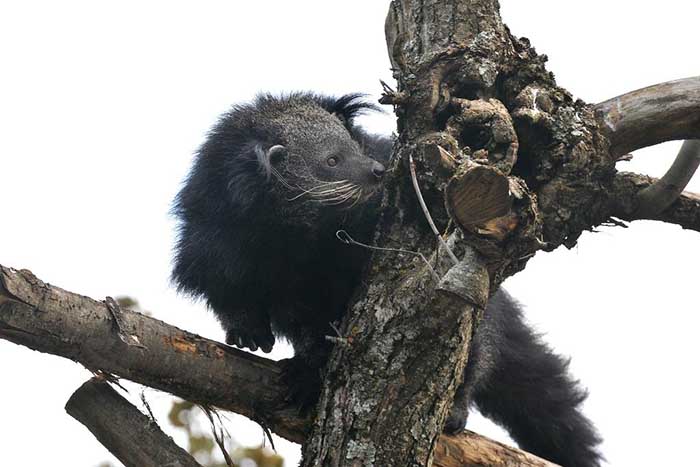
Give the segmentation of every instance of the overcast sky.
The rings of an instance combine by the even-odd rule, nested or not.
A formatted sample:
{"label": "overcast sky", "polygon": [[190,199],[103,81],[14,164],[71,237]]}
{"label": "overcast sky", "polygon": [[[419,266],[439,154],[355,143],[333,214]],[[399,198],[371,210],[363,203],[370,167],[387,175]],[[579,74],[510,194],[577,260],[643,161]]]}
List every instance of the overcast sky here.
{"label": "overcast sky", "polygon": [[[46,282],[98,299],[123,294],[134,296],[159,319],[221,341],[224,335],[208,311],[176,295],[168,283],[174,232],[168,208],[208,127],[233,103],[249,100],[258,91],[312,90],[337,94],[356,91],[379,94],[379,78],[392,82],[382,29],[389,2],[385,0],[342,1],[166,2],[26,1],[0,2],[0,264],[29,269]],[[605,438],[603,450],[612,466],[688,465],[687,452],[697,443],[700,387],[697,374],[697,268],[700,263],[700,234],[660,223],[636,222],[627,229],[607,228],[583,235],[576,249],[537,254],[524,271],[504,284],[527,308],[527,316],[558,352],[572,357],[571,370],[591,392],[584,409]],[[593,103],[648,85],[700,74],[697,31],[700,6],[687,0],[656,2],[586,0],[502,0],[502,16],[515,35],[529,37],[539,52],[547,54],[559,84],[581,99]],[[63,407],[72,392],[90,375],[79,365],[0,341],[2,421],[0,428],[0,466],[93,466],[110,456],[87,431],[63,412]],[[635,159],[618,168],[661,176],[680,146],[677,142],[635,152]],[[233,417],[230,432],[245,445],[261,442],[262,430]],[[388,133],[395,127],[390,113],[363,120],[372,131]],[[469,428],[505,441],[505,435],[478,416],[471,417]],[[148,396],[161,418],[170,398],[149,390]],[[280,442],[280,449],[295,465],[296,447]],[[277,346],[275,356],[289,356],[289,349]],[[700,177],[695,178],[688,189],[700,191]]]}

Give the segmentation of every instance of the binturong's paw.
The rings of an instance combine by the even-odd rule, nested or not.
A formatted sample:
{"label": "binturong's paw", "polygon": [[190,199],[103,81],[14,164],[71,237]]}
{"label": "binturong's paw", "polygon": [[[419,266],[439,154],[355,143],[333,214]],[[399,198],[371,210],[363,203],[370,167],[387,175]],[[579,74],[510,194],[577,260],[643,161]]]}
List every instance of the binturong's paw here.
{"label": "binturong's paw", "polygon": [[272,349],[275,341],[274,337],[269,329],[243,329],[233,328],[226,331],[226,343],[241,348],[247,348],[254,352],[259,348],[268,354]]}
{"label": "binturong's paw", "polygon": [[314,367],[304,360],[298,357],[288,359],[284,359],[279,362],[282,366],[282,372],[281,379],[289,389],[284,401],[291,403],[300,407],[302,412],[307,412],[315,407],[319,397],[321,380],[319,368]]}

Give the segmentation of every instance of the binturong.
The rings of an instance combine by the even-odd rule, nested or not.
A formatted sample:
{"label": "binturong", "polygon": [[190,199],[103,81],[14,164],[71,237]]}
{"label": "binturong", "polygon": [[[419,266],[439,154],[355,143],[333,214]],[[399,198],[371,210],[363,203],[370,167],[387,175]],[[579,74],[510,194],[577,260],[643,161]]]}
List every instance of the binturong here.
{"label": "binturong", "polygon": [[[359,283],[370,252],[341,242],[335,234],[344,229],[358,242],[370,244],[378,217],[383,175],[392,149],[391,138],[367,134],[356,122],[357,115],[378,109],[355,93],[336,98],[310,93],[296,93],[285,96],[260,95],[251,104],[237,105],[221,117],[198,152],[173,208],[179,222],[179,235],[175,250],[173,278],[180,291],[205,300],[226,331],[226,343],[239,347],[269,352],[279,337],[293,344],[295,357],[286,362],[295,397],[310,406],[317,396],[321,374],[332,345],[325,336],[336,336],[335,323],[339,323]],[[594,467],[600,465],[599,436],[579,408],[587,395],[568,374],[568,361],[553,353],[524,322],[520,306],[502,289],[492,297],[475,333],[465,374],[444,429],[451,434],[463,430],[471,405],[505,428],[521,448],[566,467]]]}

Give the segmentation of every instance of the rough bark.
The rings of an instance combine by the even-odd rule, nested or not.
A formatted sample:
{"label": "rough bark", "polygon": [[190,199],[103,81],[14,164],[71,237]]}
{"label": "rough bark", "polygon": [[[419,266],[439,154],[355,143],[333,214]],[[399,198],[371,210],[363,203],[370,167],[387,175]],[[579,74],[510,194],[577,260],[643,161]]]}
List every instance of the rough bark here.
{"label": "rough bark", "polygon": [[[536,251],[574,246],[581,233],[603,223],[613,214],[623,217],[641,189],[653,182],[616,174],[615,163],[621,153],[666,139],[697,137],[697,94],[678,84],[660,85],[649,100],[645,91],[592,107],[559,88],[528,40],[514,38],[501,21],[497,0],[394,0],[386,22],[387,43],[399,88],[382,99],[396,106],[399,133],[374,244],[385,250],[375,253],[362,287],[341,328],[349,345],[337,346],[329,362],[316,420],[304,446],[304,466],[394,465],[431,466],[446,414],[468,358],[469,341],[487,297],[507,277],[522,269]],[[23,288],[8,290],[10,298],[0,299],[0,313],[18,321],[0,319],[0,336],[45,351],[56,349],[94,369],[104,369],[173,392],[190,399],[236,410],[271,426],[284,435],[298,440],[306,425],[285,408],[276,408],[279,368],[263,359],[248,357],[239,369],[240,355],[220,345],[158,323],[124,314],[125,338],[106,353],[87,354],[113,331],[108,325],[121,313],[83,297],[75,299],[28,278]],[[460,261],[455,267],[439,249],[413,190],[408,160],[416,161],[417,181],[430,214]],[[698,225],[698,203],[686,195],[665,211],[667,219],[689,226]],[[88,322],[94,312],[102,324],[77,337],[74,329],[55,321],[59,309],[72,309]],[[32,314],[48,326],[34,334],[16,324]],[[163,366],[147,369],[143,352],[155,352]],[[182,371],[181,365],[194,371],[174,384],[167,378]],[[221,388],[232,388],[241,393],[227,398]],[[669,114],[655,111],[654,102],[660,103]],[[484,199],[482,205],[468,202],[473,197]]]}
{"label": "rough bark", "polygon": [[[390,248],[413,251],[438,264],[439,251],[411,186],[410,168],[415,161],[418,182],[427,208],[439,229],[449,234],[458,257],[466,252],[476,259],[463,264],[467,276],[483,268],[490,280],[482,282],[478,297],[492,293],[502,280],[522,269],[536,251],[574,246],[581,233],[608,220],[618,147],[611,149],[608,137],[621,141],[603,117],[605,107],[589,106],[558,87],[544,65],[546,58],[537,54],[526,39],[515,39],[501,21],[497,0],[394,0],[386,21],[387,45],[399,88],[387,91],[381,102],[395,104],[399,131],[375,244],[384,251],[374,255],[364,287],[341,328],[352,344],[336,348],[329,365],[314,428],[304,447],[304,466],[390,465],[431,466],[433,450],[468,354],[469,336],[477,322],[481,304],[472,296],[445,306],[420,256],[387,252]],[[670,111],[689,91],[670,86],[659,91],[671,104],[665,108]],[[662,138],[688,137],[687,133],[665,130],[662,115],[654,114],[654,127]],[[641,147],[651,141],[632,131],[623,138],[627,147]],[[695,120],[690,118],[670,120],[669,124],[693,127]],[[437,268],[438,275],[446,274],[445,264]],[[635,99],[625,101],[634,109]]]}
{"label": "rough bark", "polygon": [[106,382],[93,378],[82,385],[71,397],[67,403],[66,410],[70,415],[88,428],[99,441],[127,467],[202,467],[191,455],[175,444],[171,437],[162,432],[154,420],[150,419],[119,394]]}
{"label": "rough bark", "polygon": [[644,175],[626,172],[620,172],[616,177],[608,210],[609,216],[629,221],[640,220],[656,220],[679,225],[683,228],[700,232],[700,195],[689,192],[683,192],[669,207],[658,213],[645,213],[639,209],[639,193],[658,183],[658,179]]}
{"label": "rough bark", "polygon": [[219,407],[239,413],[267,425],[274,426],[279,435],[298,441],[302,438],[306,421],[299,417],[297,408],[279,404],[286,394],[279,377],[281,371],[277,363],[189,333],[147,316],[126,310],[119,311],[123,333],[137,344],[125,343],[119,336],[115,321],[106,304],[44,283],[27,271],[18,271],[0,266],[0,337],[36,350],[62,356],[79,362],[90,370],[107,372],[151,387],[169,392],[191,401]]}
{"label": "rough bark", "polygon": [[[116,327],[115,320],[106,303],[66,291],[43,282],[26,270],[16,270],[0,266],[0,338],[40,351],[71,359],[94,371],[118,376],[165,391],[189,400],[237,412],[260,422],[278,434],[296,442],[303,442],[310,428],[310,420],[300,416],[301,410],[285,401],[288,389],[279,377],[281,369],[277,363],[186,332],[150,317],[128,310],[117,310],[122,327],[120,332]],[[479,446],[468,465],[492,466],[493,457],[479,455],[501,449],[494,441],[473,434],[459,437],[441,436],[438,445],[443,446],[435,458],[444,465],[460,465],[460,456],[465,448],[457,448],[462,442]],[[512,448],[506,448],[509,458],[526,458],[524,453]]]}

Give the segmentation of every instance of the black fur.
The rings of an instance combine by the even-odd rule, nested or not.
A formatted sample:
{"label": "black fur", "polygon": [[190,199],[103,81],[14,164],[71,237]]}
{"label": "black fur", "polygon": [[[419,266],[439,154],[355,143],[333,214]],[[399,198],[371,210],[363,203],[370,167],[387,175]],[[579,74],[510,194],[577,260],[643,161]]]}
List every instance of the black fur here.
{"label": "black fur", "polygon": [[[300,92],[286,97],[259,96],[252,104],[237,106],[219,120],[200,150],[184,186],[176,199],[174,211],[181,221],[173,277],[180,290],[206,299],[226,330],[228,344],[269,351],[277,336],[288,339],[307,368],[322,368],[330,349],[323,336],[335,334],[330,323],[340,320],[360,277],[368,256],[364,249],[349,247],[336,239],[336,230],[345,229],[361,242],[369,242],[375,225],[382,164],[390,157],[391,139],[367,134],[353,122],[358,113],[376,108],[356,94],[335,98]],[[483,413],[504,426],[522,448],[565,466],[592,467],[599,465],[600,456],[595,448],[600,441],[591,424],[578,409],[586,394],[567,376],[567,362],[551,352],[523,322],[519,307],[504,291],[498,291],[493,297],[477,330],[465,377],[446,425],[446,432],[462,431],[472,399]],[[325,202],[318,184],[331,181],[345,188]],[[346,180],[353,185],[340,185],[339,180]]]}
{"label": "black fur", "polygon": [[[363,221],[363,212],[376,202],[381,184],[375,170],[383,171],[383,166],[365,155],[359,144],[373,144],[374,140],[352,122],[360,112],[375,108],[354,94],[337,99],[309,94],[294,94],[284,97],[261,96],[251,105],[236,106],[219,121],[200,150],[184,187],[176,199],[175,212],[181,221],[173,277],[182,291],[205,298],[227,331],[227,342],[242,347],[272,349],[275,335],[289,339],[298,354],[323,360],[326,346],[323,335],[334,334],[329,323],[340,318],[360,275],[366,255],[339,242],[335,235],[337,229],[346,228],[360,241],[367,241],[374,226]],[[339,203],[350,191],[345,191],[326,204],[303,193],[324,181],[337,181],[340,170],[343,176],[364,191]],[[283,160],[271,161],[265,155],[270,148],[281,145],[287,148]],[[321,167],[330,156],[339,157],[336,167]]]}
{"label": "black fur", "polygon": [[592,424],[579,410],[587,394],[568,374],[568,361],[553,353],[523,321],[521,307],[501,288],[489,301],[474,338],[463,384],[458,390],[446,429],[461,430],[465,424],[469,401],[473,401],[482,414],[505,428],[522,449],[566,467],[598,467],[602,458],[596,447],[601,441]]}

